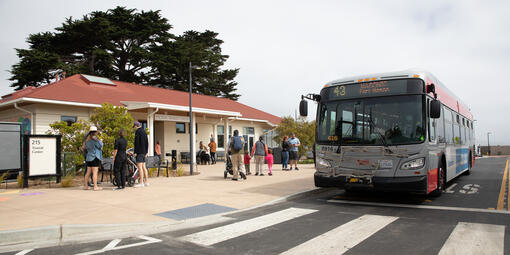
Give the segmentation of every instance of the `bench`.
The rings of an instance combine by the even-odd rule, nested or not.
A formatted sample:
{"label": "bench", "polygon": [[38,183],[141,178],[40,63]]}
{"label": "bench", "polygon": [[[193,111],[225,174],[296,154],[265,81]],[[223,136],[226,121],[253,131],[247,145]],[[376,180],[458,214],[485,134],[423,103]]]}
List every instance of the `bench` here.
{"label": "bench", "polygon": [[190,153],[188,152],[180,152],[180,159],[181,163],[189,163],[191,159],[190,157]]}
{"label": "bench", "polygon": [[216,154],[216,161],[225,161],[225,151],[217,151]]}
{"label": "bench", "polygon": [[158,172],[157,176],[159,177],[160,171],[162,167],[165,168],[166,168],[167,177],[169,177],[169,167],[168,160],[161,160],[160,157],[156,156],[148,156],[146,159],[146,167],[149,168],[158,168]]}

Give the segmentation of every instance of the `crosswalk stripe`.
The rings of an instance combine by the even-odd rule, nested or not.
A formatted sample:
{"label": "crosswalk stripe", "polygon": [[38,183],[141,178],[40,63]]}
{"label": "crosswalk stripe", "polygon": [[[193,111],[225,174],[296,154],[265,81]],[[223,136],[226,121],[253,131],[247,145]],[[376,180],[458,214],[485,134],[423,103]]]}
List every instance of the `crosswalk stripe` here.
{"label": "crosswalk stripe", "polygon": [[315,212],[318,210],[295,208],[289,208],[269,214],[251,219],[238,222],[224,226],[215,228],[192,234],[179,238],[182,240],[195,243],[201,245],[211,245],[237,237],[274,225],[299,217]]}
{"label": "crosswalk stripe", "polygon": [[501,225],[482,224],[474,223],[459,222],[441,249],[438,255],[463,254],[491,254],[495,255],[504,253],[504,244],[505,226]]}
{"label": "crosswalk stripe", "polygon": [[302,244],[292,248],[281,254],[342,254],[366,239],[399,218],[397,217],[370,215],[364,215],[360,217],[342,225],[332,230],[318,236]]}

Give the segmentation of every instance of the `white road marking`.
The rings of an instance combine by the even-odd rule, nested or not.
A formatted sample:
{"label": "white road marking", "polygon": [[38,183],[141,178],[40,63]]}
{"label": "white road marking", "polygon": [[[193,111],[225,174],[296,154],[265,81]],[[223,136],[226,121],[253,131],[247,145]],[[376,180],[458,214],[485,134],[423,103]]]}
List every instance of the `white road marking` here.
{"label": "white road marking", "polygon": [[463,194],[474,194],[478,193],[478,191],[480,187],[480,185],[476,184],[467,184],[463,186],[463,187],[459,192]]}
{"label": "white road marking", "polygon": [[445,190],[445,193],[454,193],[454,191],[452,189],[457,186],[457,183],[453,183],[452,185]]}
{"label": "white road marking", "polygon": [[15,254],[16,255],[24,255],[34,250],[35,249],[25,249],[27,250],[23,250]]}
{"label": "white road marking", "polygon": [[386,207],[405,208],[421,209],[440,210],[454,211],[471,212],[493,213],[500,214],[510,214],[510,211],[484,209],[476,208],[454,207],[442,206],[416,205],[404,204],[400,204],[372,202],[357,201],[341,200],[325,200],[330,203],[347,204],[363,205],[376,206]]}
{"label": "white road marking", "polygon": [[124,249],[139,246],[145,245],[153,243],[161,242],[162,240],[146,236],[139,236],[136,238],[142,239],[147,241],[127,245],[117,246],[116,245],[121,242],[121,239],[115,239],[113,240],[107,245],[102,249],[76,254],[77,255],[90,255],[103,253],[107,251]]}
{"label": "white road marking", "polygon": [[283,210],[255,218],[223,226],[188,235],[180,238],[182,240],[205,246],[211,245],[250,233],[267,227],[315,212],[318,211],[311,209],[290,208]]}
{"label": "white road marking", "polygon": [[103,250],[110,250],[114,248],[117,244],[121,242],[122,239],[115,239],[111,241],[108,245],[103,248]]}
{"label": "white road marking", "polygon": [[463,254],[487,254],[496,255],[504,253],[504,244],[505,226],[501,225],[482,224],[474,223],[459,222],[443,246],[438,255]]}
{"label": "white road marking", "polygon": [[291,254],[342,254],[352,248],[394,221],[398,219],[398,217],[371,215],[364,215],[358,218],[331,230],[280,254],[286,255]]}
{"label": "white road marking", "polygon": [[113,250],[118,250],[128,248],[145,245],[155,243],[160,242],[163,240],[141,235],[143,236],[138,236],[138,238],[146,240],[145,242],[136,243],[127,245],[118,246],[112,249]]}

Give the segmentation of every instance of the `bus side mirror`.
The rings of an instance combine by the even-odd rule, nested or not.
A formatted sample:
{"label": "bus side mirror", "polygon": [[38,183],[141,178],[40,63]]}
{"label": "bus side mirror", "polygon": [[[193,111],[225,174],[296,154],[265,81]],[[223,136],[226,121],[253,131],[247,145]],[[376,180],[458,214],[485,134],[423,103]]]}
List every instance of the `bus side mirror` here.
{"label": "bus side mirror", "polygon": [[300,115],[306,117],[308,112],[308,104],[306,100],[304,99],[303,98],[300,102],[299,109]]}
{"label": "bus side mirror", "polygon": [[435,100],[430,101],[430,118],[432,118],[436,119],[440,117],[441,109],[441,102],[439,100],[433,99]]}

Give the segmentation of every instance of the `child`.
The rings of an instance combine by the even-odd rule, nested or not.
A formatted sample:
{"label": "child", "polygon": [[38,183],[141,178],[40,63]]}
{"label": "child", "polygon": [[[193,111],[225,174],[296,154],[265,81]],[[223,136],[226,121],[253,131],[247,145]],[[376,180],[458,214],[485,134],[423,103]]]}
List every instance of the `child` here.
{"label": "child", "polygon": [[265,160],[266,160],[268,165],[269,173],[269,174],[267,175],[272,176],[272,167],[274,160],[272,153],[272,150],[270,149],[268,149],[268,153],[266,157],[265,156]]}
{"label": "child", "polygon": [[244,161],[246,173],[247,175],[251,175],[250,168],[250,162],[251,158],[248,152],[246,152],[244,157]]}

